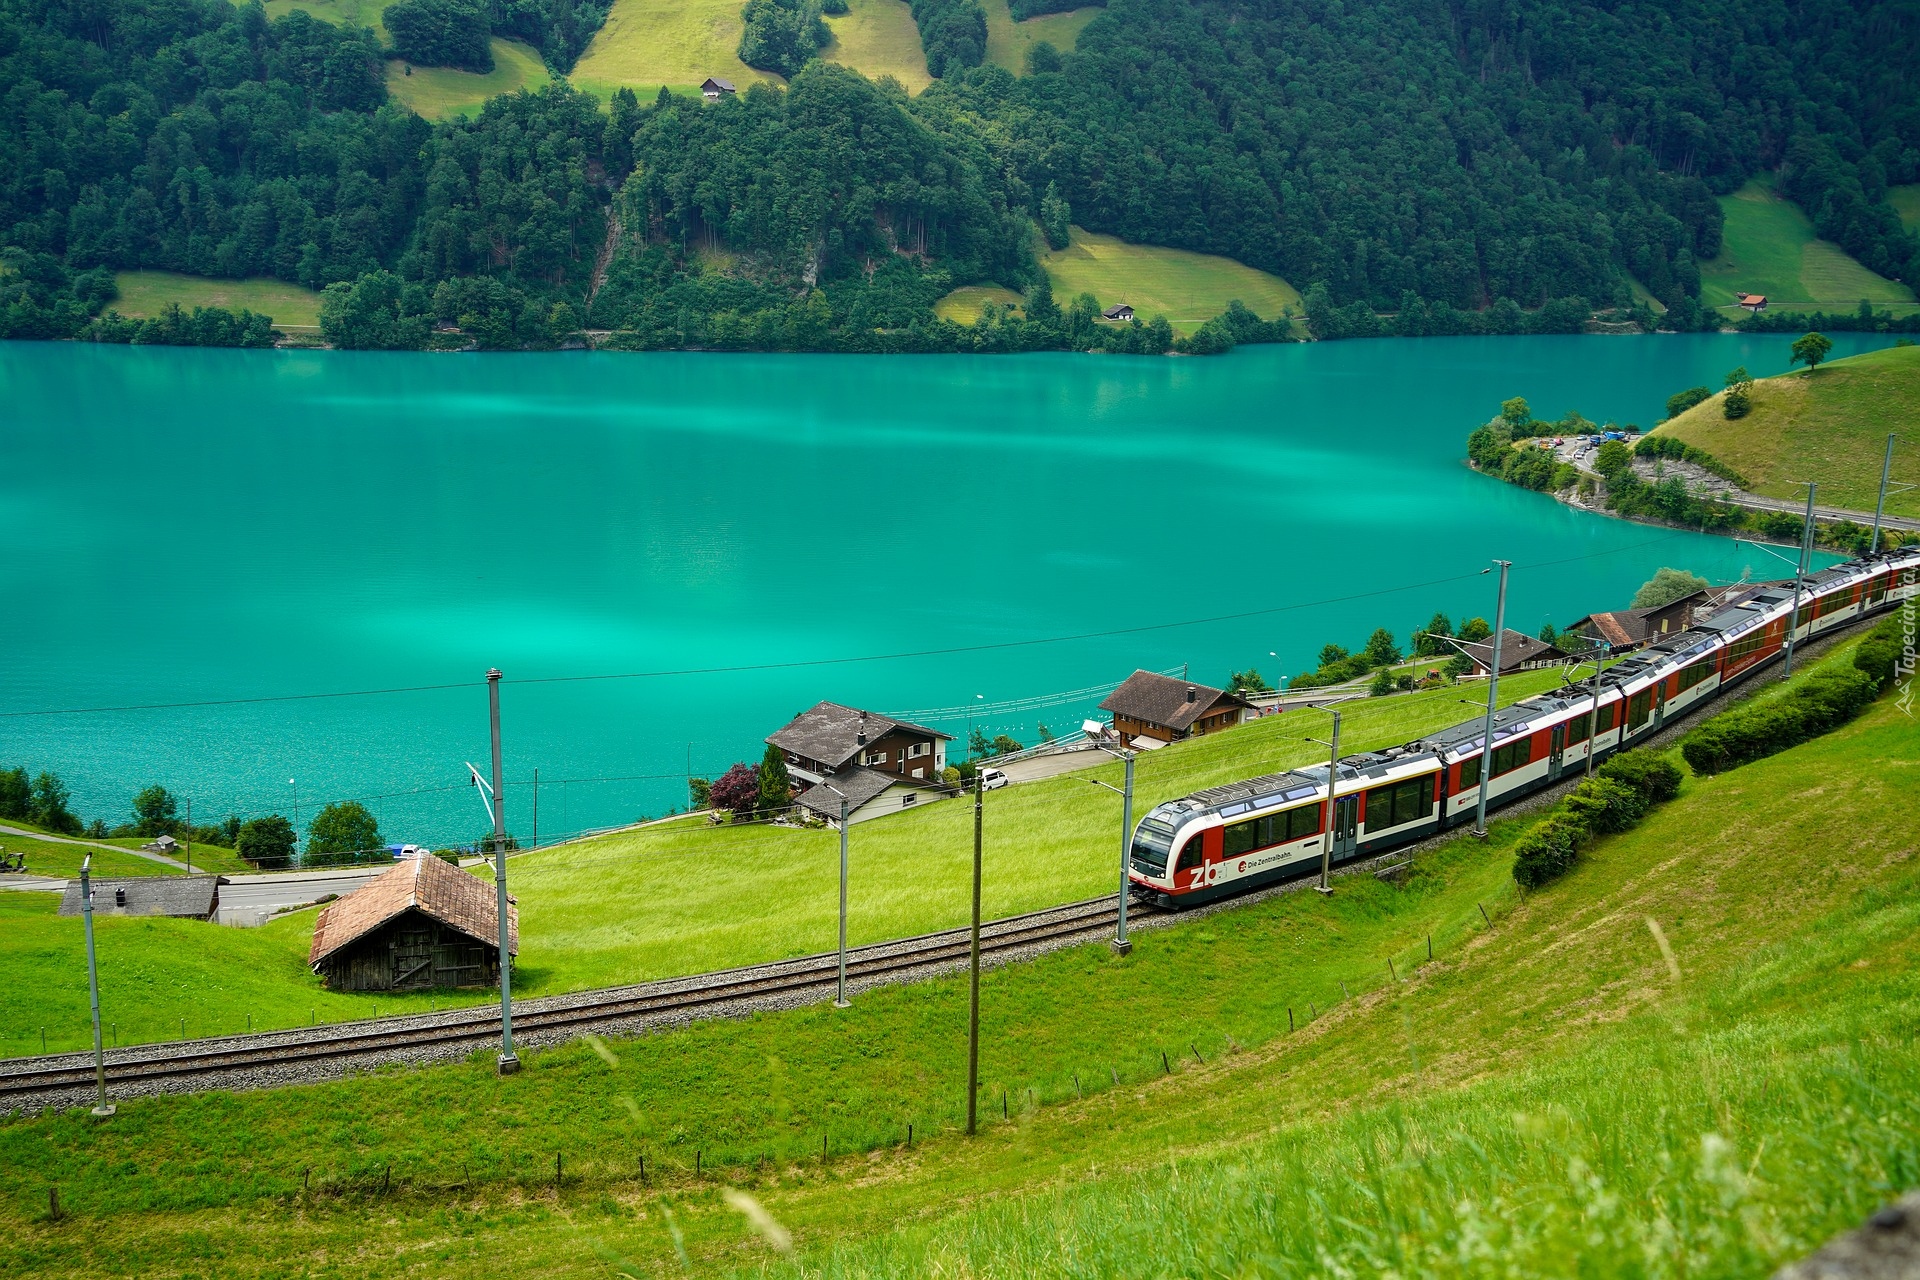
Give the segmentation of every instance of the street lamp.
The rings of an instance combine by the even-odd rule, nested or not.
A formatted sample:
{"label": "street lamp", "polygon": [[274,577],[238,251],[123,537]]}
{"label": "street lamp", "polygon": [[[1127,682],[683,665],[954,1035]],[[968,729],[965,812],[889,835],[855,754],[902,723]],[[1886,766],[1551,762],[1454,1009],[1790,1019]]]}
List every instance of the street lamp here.
{"label": "street lamp", "polygon": [[292,790],[292,807],[294,840],[297,851],[299,834],[297,785],[295,778],[289,778],[289,785]]}
{"label": "street lamp", "polygon": [[104,1081],[104,1061],[94,935],[90,877],[91,851],[84,856],[80,874],[87,957],[97,1090],[96,1104],[91,1113],[95,1118],[111,1117],[117,1108],[106,1100]]}
{"label": "street lamp", "polygon": [[838,945],[838,978],[835,1008],[850,1008],[846,993],[847,915],[848,903],[848,831],[849,801],[845,793],[823,779],[819,785],[840,797],[839,840],[839,922]]}
{"label": "street lamp", "polygon": [[[1095,748],[1125,763],[1124,788],[1114,788],[1109,784],[1093,779],[1084,779],[1090,783],[1121,795],[1123,802],[1123,817],[1121,829],[1119,879],[1117,898],[1117,934],[1110,945],[1117,954],[1127,955],[1132,947],[1127,936],[1127,911],[1129,892],[1129,861],[1132,826],[1131,816],[1134,786],[1136,752],[1128,750],[1115,750],[1095,741]],[[1099,729],[1097,722],[1085,721],[1082,728],[1091,739]]]}
{"label": "street lamp", "polygon": [[1331,850],[1334,839],[1335,809],[1335,790],[1337,782],[1341,720],[1341,712],[1328,708],[1333,721],[1331,741],[1308,736],[1298,739],[1329,747],[1330,752],[1328,774],[1327,825],[1322,841],[1322,863],[1319,883],[1315,887],[1315,891],[1328,896],[1332,892],[1329,880]]}

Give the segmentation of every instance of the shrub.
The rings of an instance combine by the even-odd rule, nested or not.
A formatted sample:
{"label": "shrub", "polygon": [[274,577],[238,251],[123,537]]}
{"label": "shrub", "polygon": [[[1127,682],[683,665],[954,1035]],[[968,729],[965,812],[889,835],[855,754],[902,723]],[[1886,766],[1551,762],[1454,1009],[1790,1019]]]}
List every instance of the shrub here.
{"label": "shrub", "polygon": [[1694,772],[1705,775],[1722,772],[1806,742],[1844,724],[1866,707],[1878,695],[1880,684],[1868,671],[1853,666],[1821,669],[1777,699],[1730,710],[1706,722],[1682,740],[1681,752]]}
{"label": "shrub", "polygon": [[1628,830],[1644,817],[1650,806],[1646,798],[1633,788],[1615,779],[1597,775],[1581,783],[1568,797],[1566,803],[1568,815],[1581,823],[1593,834],[1610,834]]}
{"label": "shrub", "polygon": [[1697,386],[1671,396],[1666,403],[1666,415],[1668,419],[1675,418],[1694,406],[1703,402],[1711,397],[1712,393],[1707,386]]}
{"label": "shrub", "polygon": [[1855,653],[1854,666],[1872,678],[1882,693],[1888,688],[1895,674],[1895,668],[1902,654],[1904,643],[1903,626],[1899,616],[1885,619],[1862,640]]}
{"label": "shrub", "polygon": [[1514,878],[1526,888],[1537,888],[1557,878],[1571,868],[1581,847],[1590,836],[1581,824],[1569,814],[1559,813],[1537,824],[1524,835],[1516,847]]}
{"label": "shrub", "polygon": [[1597,776],[1624,784],[1642,796],[1649,807],[1671,800],[1678,795],[1683,776],[1679,768],[1663,756],[1641,747],[1613,757],[1595,768]]}
{"label": "shrub", "polygon": [[1394,690],[1395,685],[1391,670],[1382,667],[1376,674],[1369,688],[1369,694],[1376,697],[1391,694]]}
{"label": "shrub", "polygon": [[1723,414],[1726,419],[1738,419],[1747,415],[1751,408],[1750,398],[1745,392],[1728,391],[1723,400]]}
{"label": "shrub", "polygon": [[711,784],[709,798],[712,807],[730,812],[736,821],[751,818],[759,795],[759,772],[743,762],[737,762],[724,774]]}

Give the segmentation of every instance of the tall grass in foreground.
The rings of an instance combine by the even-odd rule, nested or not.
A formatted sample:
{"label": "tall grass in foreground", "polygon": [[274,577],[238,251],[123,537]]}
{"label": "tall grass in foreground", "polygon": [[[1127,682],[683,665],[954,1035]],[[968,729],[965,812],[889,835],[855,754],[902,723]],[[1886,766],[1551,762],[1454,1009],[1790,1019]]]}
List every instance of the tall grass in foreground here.
{"label": "tall grass in foreground", "polygon": [[986,1277],[1178,1275],[1761,1277],[1920,1181],[1914,1098],[1920,1095],[1920,1067],[1910,1050],[1913,1002],[1907,1001],[1901,1029],[1883,1024],[1856,1040],[1844,1018],[1791,1018],[1696,1040],[1653,1034],[1606,1046],[1563,1070],[1539,1071],[1409,1105],[1393,1101],[1214,1156],[1176,1161],[1154,1171],[1010,1200],[950,1220],[842,1248],[791,1268],[804,1276],[936,1275]]}

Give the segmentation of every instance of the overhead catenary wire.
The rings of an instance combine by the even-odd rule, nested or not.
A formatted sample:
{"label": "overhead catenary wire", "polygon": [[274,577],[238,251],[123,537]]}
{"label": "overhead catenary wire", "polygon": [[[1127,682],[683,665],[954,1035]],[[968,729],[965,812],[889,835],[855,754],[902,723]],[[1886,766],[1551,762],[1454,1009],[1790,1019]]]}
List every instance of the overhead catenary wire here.
{"label": "overhead catenary wire", "polygon": [[[775,662],[562,676],[540,676],[503,680],[506,684],[523,685],[676,678],[827,667],[1012,650],[1142,634],[1277,615],[1468,581],[1480,575],[1474,571],[1361,592],[1195,618],[1041,637],[853,656],[802,659]],[[140,712],[381,696],[485,687],[483,680],[381,688],[87,707],[0,711],[0,719]],[[1525,569],[1546,568],[1598,559],[1698,534],[1681,529],[1666,535],[1598,552],[1514,566]]]}

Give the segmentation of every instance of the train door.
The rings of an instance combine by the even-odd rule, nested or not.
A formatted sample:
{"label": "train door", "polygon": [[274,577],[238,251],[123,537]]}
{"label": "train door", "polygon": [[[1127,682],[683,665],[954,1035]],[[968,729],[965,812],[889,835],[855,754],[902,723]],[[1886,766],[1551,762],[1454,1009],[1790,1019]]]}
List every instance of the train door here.
{"label": "train door", "polygon": [[1666,700],[1667,679],[1663,678],[1654,688],[1653,693],[1654,700],[1653,713],[1653,728],[1657,730],[1662,727]]}
{"label": "train door", "polygon": [[1561,776],[1566,742],[1566,724],[1559,724],[1552,727],[1550,746],[1548,780],[1556,780]]}
{"label": "train door", "polygon": [[1360,795],[1356,794],[1337,797],[1333,806],[1333,817],[1328,837],[1331,842],[1331,860],[1337,862],[1354,854],[1357,849],[1357,832]]}

